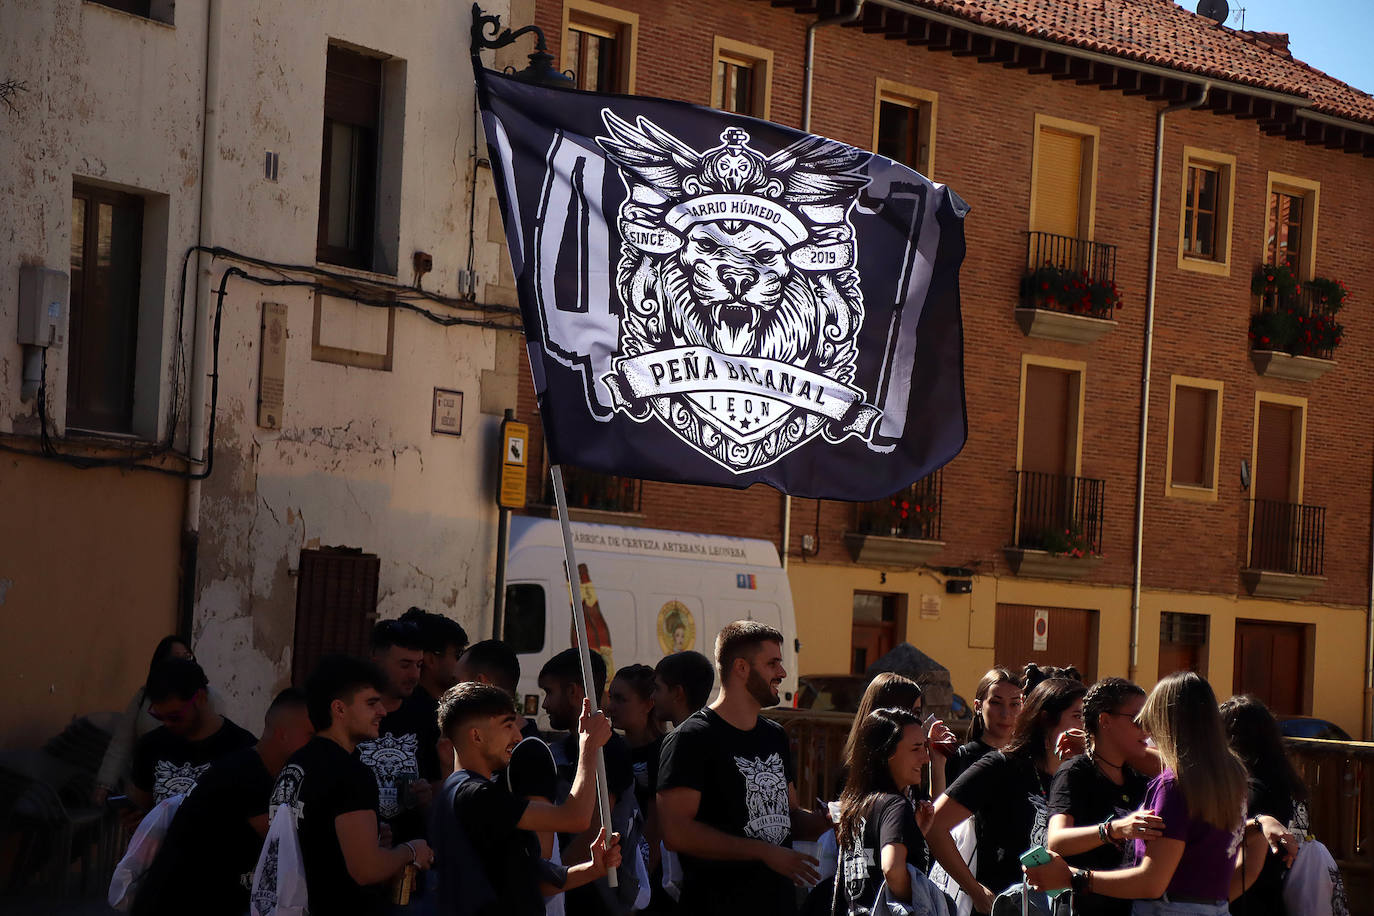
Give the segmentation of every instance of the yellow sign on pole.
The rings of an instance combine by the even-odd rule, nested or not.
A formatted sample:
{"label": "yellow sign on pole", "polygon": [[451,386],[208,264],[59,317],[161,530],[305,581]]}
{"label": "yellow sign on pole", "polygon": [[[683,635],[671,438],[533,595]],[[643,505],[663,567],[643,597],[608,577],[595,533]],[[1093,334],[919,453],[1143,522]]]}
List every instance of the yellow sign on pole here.
{"label": "yellow sign on pole", "polygon": [[515,509],[523,508],[526,504],[528,425],[507,419],[502,425],[503,452],[498,503],[503,508]]}

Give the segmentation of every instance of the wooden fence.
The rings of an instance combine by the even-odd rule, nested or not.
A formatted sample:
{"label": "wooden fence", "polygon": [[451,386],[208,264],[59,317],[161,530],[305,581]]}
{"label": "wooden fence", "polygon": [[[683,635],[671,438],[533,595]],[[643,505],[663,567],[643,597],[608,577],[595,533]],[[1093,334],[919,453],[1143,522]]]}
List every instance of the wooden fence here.
{"label": "wooden fence", "polygon": [[[1339,865],[1346,884],[1351,916],[1374,916],[1374,743],[1334,741],[1288,738],[1289,751],[1308,787],[1312,833],[1328,847]],[[844,713],[816,713],[804,710],[774,709],[765,713],[783,726],[789,737],[796,770],[796,784],[799,801],[808,808],[818,797],[828,801],[836,797],[844,747],[853,715]]]}

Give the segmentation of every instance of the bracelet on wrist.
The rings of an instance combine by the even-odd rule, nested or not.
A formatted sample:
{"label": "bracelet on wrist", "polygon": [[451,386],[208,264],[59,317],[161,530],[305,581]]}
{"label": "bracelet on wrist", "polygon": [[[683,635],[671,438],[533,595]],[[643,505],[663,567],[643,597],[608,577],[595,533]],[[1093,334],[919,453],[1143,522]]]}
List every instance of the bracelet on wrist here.
{"label": "bracelet on wrist", "polygon": [[418,859],[418,854],[414,846],[409,841],[403,841],[400,845],[405,847],[411,852],[411,863],[416,863]]}
{"label": "bracelet on wrist", "polygon": [[1113,821],[1109,818],[1098,825],[1098,834],[1100,839],[1103,844],[1122,844],[1125,840],[1119,840],[1112,835],[1112,827]]}
{"label": "bracelet on wrist", "polygon": [[1071,869],[1071,883],[1070,888],[1076,894],[1090,893],[1092,889],[1092,875],[1091,871],[1084,869]]}

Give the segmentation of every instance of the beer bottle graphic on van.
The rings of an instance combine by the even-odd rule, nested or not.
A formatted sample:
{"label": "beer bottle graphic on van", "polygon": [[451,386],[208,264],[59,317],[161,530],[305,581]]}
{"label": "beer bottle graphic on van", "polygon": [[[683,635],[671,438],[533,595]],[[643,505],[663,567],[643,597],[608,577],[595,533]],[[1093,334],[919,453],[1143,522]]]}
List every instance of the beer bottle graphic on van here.
{"label": "beer bottle graphic on van", "polygon": [[[606,664],[607,684],[614,676],[612,641],[609,627],[600,610],[599,601],[586,564],[578,563],[581,599],[589,650],[601,654]],[[575,647],[577,643],[575,625],[570,620],[570,645]]]}

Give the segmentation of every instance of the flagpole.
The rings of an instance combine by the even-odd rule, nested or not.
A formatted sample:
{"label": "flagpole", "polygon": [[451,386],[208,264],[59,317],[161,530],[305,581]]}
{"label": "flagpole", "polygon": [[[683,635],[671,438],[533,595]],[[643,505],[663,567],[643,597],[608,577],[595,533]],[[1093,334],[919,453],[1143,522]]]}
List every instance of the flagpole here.
{"label": "flagpole", "polygon": [[[600,697],[595,689],[585,619],[577,589],[574,585],[578,567],[576,562],[571,528],[568,516],[565,489],[560,465],[553,464],[551,470],[556,509],[562,531],[570,604],[579,654],[585,695],[590,699],[593,713],[598,712]],[[608,840],[612,831],[610,798],[608,788],[603,748],[598,748],[595,773],[601,824]],[[606,877],[610,887],[614,888],[618,885],[616,869],[608,869]],[[636,850],[628,852],[622,850],[622,855],[638,854]]]}

